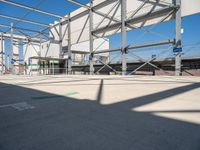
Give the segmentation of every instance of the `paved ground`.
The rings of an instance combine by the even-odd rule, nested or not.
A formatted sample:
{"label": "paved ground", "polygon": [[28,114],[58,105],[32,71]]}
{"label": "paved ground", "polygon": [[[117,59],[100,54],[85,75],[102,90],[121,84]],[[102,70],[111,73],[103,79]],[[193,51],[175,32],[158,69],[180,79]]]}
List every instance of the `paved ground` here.
{"label": "paved ground", "polygon": [[76,76],[6,76],[0,77],[0,150],[83,150],[180,150],[200,150],[200,77],[166,77],[132,76],[123,77],[117,76]]}

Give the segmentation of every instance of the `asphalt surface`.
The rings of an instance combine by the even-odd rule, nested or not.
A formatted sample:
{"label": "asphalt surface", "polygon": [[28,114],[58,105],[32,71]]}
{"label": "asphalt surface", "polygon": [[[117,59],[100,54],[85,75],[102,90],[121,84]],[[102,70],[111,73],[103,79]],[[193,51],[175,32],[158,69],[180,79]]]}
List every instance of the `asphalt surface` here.
{"label": "asphalt surface", "polygon": [[[21,77],[16,77],[10,76],[8,77],[0,77],[0,150],[200,150],[200,118],[198,118],[200,114],[200,79],[198,78],[179,80],[177,79],[161,81],[155,78],[136,79],[139,81],[125,81],[113,78],[93,78],[89,80],[84,77],[76,79],[68,79],[64,77],[53,78],[39,77],[27,77],[26,81]],[[106,88],[112,90],[107,95],[105,91]],[[170,114],[167,117],[162,115],[166,113]],[[94,94],[94,100],[89,96]],[[187,115],[198,116],[193,118]],[[164,90],[164,86],[170,86]],[[65,85],[63,80],[68,81]],[[120,98],[121,94],[125,99]],[[156,80],[154,84],[151,81]],[[124,89],[118,89],[119,86]],[[87,91],[89,87],[91,91]],[[109,102],[106,103],[107,98]]]}

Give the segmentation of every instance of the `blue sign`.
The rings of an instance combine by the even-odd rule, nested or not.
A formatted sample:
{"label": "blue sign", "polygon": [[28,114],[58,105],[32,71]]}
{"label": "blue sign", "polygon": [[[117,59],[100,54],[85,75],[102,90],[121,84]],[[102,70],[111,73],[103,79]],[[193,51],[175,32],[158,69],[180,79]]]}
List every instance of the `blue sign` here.
{"label": "blue sign", "polygon": [[176,48],[178,47],[174,47],[173,50],[174,53],[178,52],[182,52],[182,47]]}

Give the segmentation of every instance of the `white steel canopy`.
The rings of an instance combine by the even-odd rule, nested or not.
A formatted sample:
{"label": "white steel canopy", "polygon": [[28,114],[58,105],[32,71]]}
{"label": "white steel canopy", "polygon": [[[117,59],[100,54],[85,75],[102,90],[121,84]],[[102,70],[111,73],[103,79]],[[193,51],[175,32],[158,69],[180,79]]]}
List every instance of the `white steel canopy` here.
{"label": "white steel canopy", "polygon": [[[108,36],[117,33],[121,32],[120,28],[121,24],[121,7],[119,7],[120,4],[118,0],[93,0],[93,8],[90,8],[88,3],[88,8],[83,6],[76,10],[70,13],[71,27],[71,43],[74,44],[79,42],[88,41],[89,39],[89,9],[92,9],[93,13],[93,30],[92,32],[94,36],[99,37]],[[151,25],[165,21],[169,21],[170,19],[174,19],[174,13],[178,6],[174,6],[173,0],[127,0],[126,11],[126,25],[128,30],[139,28],[146,26]],[[195,14],[200,12],[200,0],[182,0],[181,9],[182,10],[181,15],[183,17],[190,15]],[[62,22],[63,25],[67,23],[67,20]]]}

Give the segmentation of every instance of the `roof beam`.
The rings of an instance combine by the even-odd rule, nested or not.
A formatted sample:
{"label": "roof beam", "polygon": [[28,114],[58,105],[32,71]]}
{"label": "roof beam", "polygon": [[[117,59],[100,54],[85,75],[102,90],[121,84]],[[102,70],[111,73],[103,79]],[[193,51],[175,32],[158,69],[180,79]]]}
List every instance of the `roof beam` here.
{"label": "roof beam", "polygon": [[[148,20],[160,17],[167,15],[170,11],[175,10],[176,8],[175,6],[171,6],[171,7],[162,8],[153,12],[150,14],[148,13],[144,15],[138,16],[137,17],[126,20],[126,25],[128,24],[132,25],[130,24],[135,24],[143,21],[148,19]],[[116,22],[118,23],[115,23],[109,26],[110,27],[106,26],[105,26],[93,31],[93,34],[99,34],[105,32],[111,31],[117,29],[121,26],[121,22]]]}
{"label": "roof beam", "polygon": [[[107,0],[91,8],[94,9],[95,9],[95,11],[108,5],[113,3],[114,2],[119,1],[117,0]],[[36,37],[43,33],[49,29],[50,29],[59,25],[59,24],[63,25],[67,24],[69,19],[67,19],[59,23],[57,23],[53,25],[47,26],[49,27],[41,31],[42,32],[32,37]],[[89,14],[89,9],[86,10],[72,17],[70,17],[70,21],[73,21],[78,19],[88,14]]]}
{"label": "roof beam", "polygon": [[90,6],[88,6],[79,2],[78,2],[74,0],[66,0],[80,6],[86,8],[86,9],[90,9]]}
{"label": "roof beam", "polygon": [[33,24],[42,26],[49,27],[49,25],[47,24],[45,24],[33,21],[29,20],[27,20],[19,18],[6,15],[2,14],[0,14],[0,17],[6,18],[19,21]]}
{"label": "roof beam", "polygon": [[[157,42],[152,43],[148,43],[140,45],[131,45],[127,46],[128,51],[129,50],[142,48],[149,47],[157,46],[170,44],[174,44],[174,39],[169,39],[169,40]],[[94,54],[98,54],[102,53],[113,52],[121,51],[121,48],[116,48],[112,49],[102,50],[94,52]]]}
{"label": "roof beam", "polygon": [[[88,9],[86,9],[86,10],[78,14],[71,17],[69,18],[71,19],[67,19],[63,21],[62,21],[59,23],[55,24],[49,27],[52,28],[59,25],[59,24],[64,25],[68,23],[68,20],[73,21],[78,19],[86,15],[88,15],[90,10]],[[119,1],[117,0],[108,0],[104,1],[101,3],[92,7],[92,9],[96,10],[95,11],[108,5],[113,3],[114,2]],[[47,30],[46,28],[44,31]]]}
{"label": "roof beam", "polygon": [[[35,38],[33,39],[34,38],[29,39],[26,37],[22,35],[17,34],[13,34],[13,39],[17,40],[21,40],[25,42],[33,42],[40,43],[41,42],[40,39]],[[7,34],[3,34],[3,38],[11,38],[11,33],[5,33]],[[0,33],[1,33],[1,32],[0,31]]]}
{"label": "roof beam", "polygon": [[[93,9],[97,10],[106,6],[113,3],[114,2],[119,1],[117,0],[108,0],[104,1],[101,3],[92,7],[92,9]],[[70,20],[73,21],[78,19],[84,16],[89,14],[89,9],[86,10],[74,16],[70,17]],[[66,21],[62,21],[61,24],[64,25],[68,23],[68,20],[64,20]]]}
{"label": "roof beam", "polygon": [[[26,31],[38,33],[40,33],[40,32],[35,30],[24,28],[17,27],[13,27],[13,29]],[[11,26],[2,24],[0,24],[0,27],[7,28],[11,28]]]}
{"label": "roof beam", "polygon": [[33,7],[32,7],[22,4],[15,2],[14,2],[7,0],[0,0],[0,2],[6,3],[12,5],[23,8],[37,12],[47,15],[48,15],[53,17],[62,18],[62,16],[55,14],[45,11],[37,9]]}

